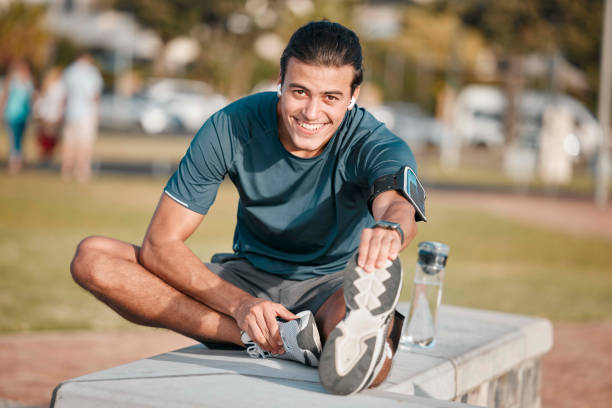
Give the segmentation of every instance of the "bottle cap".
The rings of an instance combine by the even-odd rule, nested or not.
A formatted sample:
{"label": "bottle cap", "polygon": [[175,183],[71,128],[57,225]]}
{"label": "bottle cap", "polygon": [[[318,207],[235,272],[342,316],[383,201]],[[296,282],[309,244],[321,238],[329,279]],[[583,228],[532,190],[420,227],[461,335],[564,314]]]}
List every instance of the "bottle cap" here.
{"label": "bottle cap", "polygon": [[421,266],[424,272],[431,275],[439,273],[445,267],[449,251],[449,247],[445,244],[439,242],[428,241],[419,243],[418,250],[418,262]]}

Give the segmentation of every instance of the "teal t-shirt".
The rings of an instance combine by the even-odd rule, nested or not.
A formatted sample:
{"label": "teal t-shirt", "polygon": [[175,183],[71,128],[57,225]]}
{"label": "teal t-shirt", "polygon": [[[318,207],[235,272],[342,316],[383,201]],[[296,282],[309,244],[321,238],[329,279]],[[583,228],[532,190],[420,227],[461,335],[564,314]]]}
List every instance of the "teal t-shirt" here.
{"label": "teal t-shirt", "polygon": [[166,185],[165,192],[177,202],[198,213],[206,214],[214,201],[219,185],[227,174],[237,189],[240,197],[233,246],[234,251],[251,262],[256,268],[291,279],[301,280],[342,270],[352,254],[358,248],[361,230],[373,225],[374,221],[368,209],[369,188],[377,178],[396,172],[406,164],[416,171],[415,159],[408,145],[392,133],[363,108],[356,107],[346,113],[342,123],[321,154],[312,158],[300,158],[288,153],[279,140],[276,109],[278,98],[275,92],[265,92],[245,97],[229,105],[209,118],[196,135],[176,171]]}

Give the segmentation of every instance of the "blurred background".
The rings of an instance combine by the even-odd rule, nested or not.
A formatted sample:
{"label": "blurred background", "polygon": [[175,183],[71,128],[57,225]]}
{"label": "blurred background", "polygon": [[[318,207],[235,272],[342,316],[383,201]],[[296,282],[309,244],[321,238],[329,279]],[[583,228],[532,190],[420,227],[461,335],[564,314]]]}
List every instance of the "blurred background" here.
{"label": "blurred background", "polygon": [[[0,403],[46,405],[58,381],[181,345],[187,340],[125,322],[72,282],[68,266],[78,242],[87,235],[102,234],[139,244],[163,188],[196,131],[212,113],[241,96],[275,89],[281,54],[292,32],[308,21],[326,18],[352,28],[361,37],[366,74],[358,102],[412,146],[428,196],[428,223],[419,225],[419,234],[402,256],[407,283],[412,279],[418,241],[439,240],[451,246],[442,303],[547,317],[553,321],[557,344],[544,364],[543,406],[609,406],[612,394],[612,211],[608,203],[610,169],[602,166],[610,149],[600,117],[610,118],[609,105],[602,116],[602,65],[604,0],[537,0],[415,0],[411,1],[353,0],[156,0],[0,0],[0,77],[8,78],[12,61],[24,58],[31,64],[34,106],[50,70],[63,70],[85,51],[90,54],[105,83],[99,100],[99,133],[93,148],[93,178],[84,184],[60,179],[62,140],[46,148],[38,134],[40,122],[34,113],[28,120],[24,138],[24,167],[22,173],[9,175],[9,131],[0,128]],[[196,234],[188,240],[191,248],[205,261],[215,252],[230,251],[238,196],[229,182],[222,184],[216,204]],[[405,285],[403,300],[409,300],[410,284]],[[585,393],[593,397],[584,405]]]}

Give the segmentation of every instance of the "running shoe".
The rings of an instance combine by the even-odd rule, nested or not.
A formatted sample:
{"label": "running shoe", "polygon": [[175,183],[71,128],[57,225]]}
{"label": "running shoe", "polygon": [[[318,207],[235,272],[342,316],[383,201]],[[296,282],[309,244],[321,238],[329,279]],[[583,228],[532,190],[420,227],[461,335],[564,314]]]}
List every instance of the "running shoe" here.
{"label": "running shoe", "polygon": [[248,354],[254,358],[266,358],[270,357],[296,361],[309,366],[318,367],[322,348],[319,334],[312,311],[307,310],[297,314],[298,318],[290,321],[278,321],[279,329],[285,352],[284,354],[275,354],[262,350],[260,346],[252,340],[246,332],[242,332],[241,339],[247,349]]}
{"label": "running shoe", "polygon": [[357,265],[357,254],[345,266],[343,287],[346,306],[346,316],[329,335],[322,353],[319,369],[320,380],[325,389],[334,394],[345,395],[354,394],[369,386],[376,380],[376,386],[385,379],[377,374],[389,370],[393,352],[387,341],[388,333],[400,293],[402,282],[402,272],[399,260],[387,261],[385,267],[369,273]]}

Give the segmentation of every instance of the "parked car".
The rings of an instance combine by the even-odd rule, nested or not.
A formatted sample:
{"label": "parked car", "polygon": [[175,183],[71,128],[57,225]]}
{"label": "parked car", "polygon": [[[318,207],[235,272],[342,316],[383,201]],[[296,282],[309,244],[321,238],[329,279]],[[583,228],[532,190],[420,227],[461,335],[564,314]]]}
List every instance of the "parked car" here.
{"label": "parked car", "polygon": [[100,100],[99,110],[100,120],[100,127],[104,129],[117,130],[140,130],[141,117],[147,103],[146,99],[142,95],[138,94],[133,96],[118,95],[110,93],[102,93]]}
{"label": "parked car", "polygon": [[117,130],[143,130],[149,134],[184,132],[193,134],[199,129],[209,116],[226,105],[227,101],[225,97],[213,91],[209,85],[200,81],[177,79],[154,79],[142,91],[132,96],[126,96],[106,93],[101,96],[100,105],[100,124],[102,128]]}
{"label": "parked car", "polygon": [[447,126],[435,118],[427,114],[416,104],[404,102],[391,102],[368,110],[379,120],[386,124],[389,129],[408,143],[412,147],[427,145],[440,146],[444,139],[452,137],[452,130]]}
{"label": "parked car", "polygon": [[208,117],[226,105],[228,101],[224,96],[214,92],[208,84],[200,81],[180,79],[166,79],[153,79],[142,93],[147,101],[140,117],[140,124],[146,133],[160,133],[168,131],[178,124],[183,129],[188,132],[193,133],[199,129]]}
{"label": "parked car", "polygon": [[[574,120],[574,129],[566,136],[565,141],[569,154],[582,156],[586,158],[591,157],[597,150],[601,142],[603,135],[599,122],[593,115],[582,103],[568,95],[539,91],[527,90],[522,92],[519,107],[521,121],[519,125],[519,143],[527,148],[537,149],[539,145],[540,134],[543,123],[543,116],[548,107],[552,105],[562,108],[571,114]],[[503,91],[497,87],[478,85],[469,85],[460,92],[457,98],[454,114],[455,131],[465,143],[488,146],[503,145],[505,141],[503,121],[507,104],[506,97]]]}

